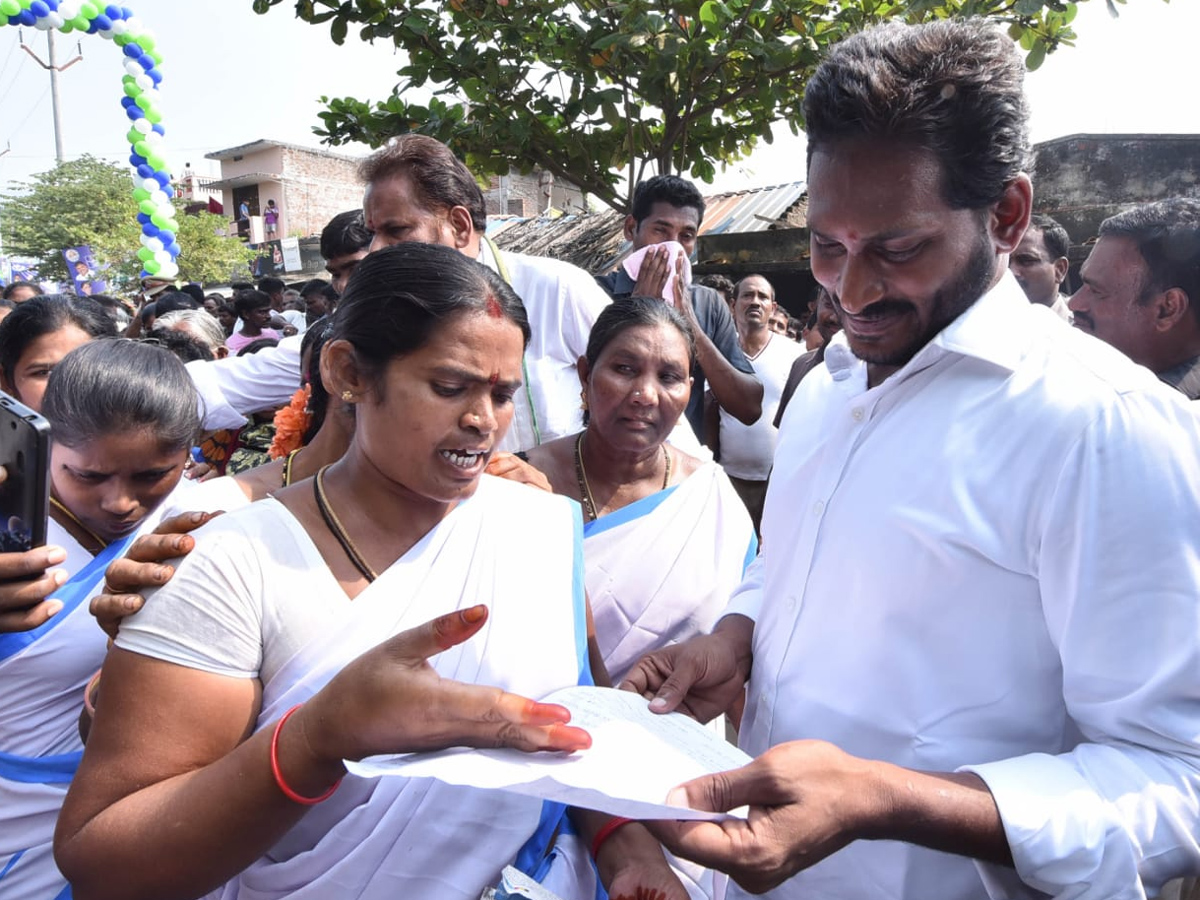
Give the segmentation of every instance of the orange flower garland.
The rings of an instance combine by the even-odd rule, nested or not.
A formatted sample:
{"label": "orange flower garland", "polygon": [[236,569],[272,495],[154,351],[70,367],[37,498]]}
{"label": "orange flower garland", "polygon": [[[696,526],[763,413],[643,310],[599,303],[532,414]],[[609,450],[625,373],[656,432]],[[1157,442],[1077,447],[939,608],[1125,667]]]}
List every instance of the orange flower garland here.
{"label": "orange flower garland", "polygon": [[282,458],[302,446],[302,440],[311,423],[311,414],[307,408],[310,397],[310,387],[306,385],[295,393],[287,406],[280,409],[275,413],[274,419],[275,433],[268,452],[271,459]]}

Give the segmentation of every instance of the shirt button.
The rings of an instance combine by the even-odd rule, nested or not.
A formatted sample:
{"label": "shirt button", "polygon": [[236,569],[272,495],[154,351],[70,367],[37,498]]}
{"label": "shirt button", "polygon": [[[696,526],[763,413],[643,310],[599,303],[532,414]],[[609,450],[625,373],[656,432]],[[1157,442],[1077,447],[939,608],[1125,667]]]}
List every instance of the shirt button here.
{"label": "shirt button", "polygon": [[825,505],[823,501],[817,501],[813,507],[813,512],[815,516],[820,516],[823,512]]}
{"label": "shirt button", "polygon": [[793,596],[788,596],[786,599],[786,607],[789,612],[794,611],[796,606],[796,598]]}
{"label": "shirt button", "polygon": [[857,407],[852,410],[852,418],[856,421],[862,421],[864,417],[864,411],[861,407]]}

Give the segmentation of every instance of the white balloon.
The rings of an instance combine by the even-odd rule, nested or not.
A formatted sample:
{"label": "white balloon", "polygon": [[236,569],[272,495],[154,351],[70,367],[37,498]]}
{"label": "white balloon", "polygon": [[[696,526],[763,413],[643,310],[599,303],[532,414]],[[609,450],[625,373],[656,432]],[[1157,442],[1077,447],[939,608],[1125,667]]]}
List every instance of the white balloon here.
{"label": "white balloon", "polygon": [[154,82],[148,75],[143,72],[135,76],[135,83],[144,91],[148,91],[154,87]]}
{"label": "white balloon", "polygon": [[110,40],[114,37],[114,33],[111,28],[107,29],[102,29],[95,32],[103,38]]}
{"label": "white balloon", "polygon": [[48,16],[35,19],[34,25],[35,29],[46,31],[50,30],[53,26]]}
{"label": "white balloon", "polygon": [[152,193],[150,199],[157,206],[161,207],[170,203],[170,197],[165,191],[160,188],[156,188]]}
{"label": "white balloon", "polygon": [[164,139],[164,136],[154,131],[150,131],[145,137],[146,142],[152,146],[157,146],[161,144]]}
{"label": "white balloon", "polygon": [[124,20],[126,27],[126,34],[136,38],[140,36],[146,32],[145,27],[139,18],[135,16]]}
{"label": "white balloon", "polygon": [[132,128],[144,135],[146,135],[152,132],[152,125],[145,117],[141,117],[132,121]]}
{"label": "white balloon", "polygon": [[62,27],[65,21],[61,14],[56,11],[52,11],[46,18],[54,29],[58,29]]}
{"label": "white balloon", "polygon": [[145,244],[150,250],[156,254],[165,250],[163,243],[159,237],[149,237],[145,243]]}
{"label": "white balloon", "polygon": [[168,261],[168,262],[161,264],[159,274],[160,276],[168,279],[176,277],[179,271],[178,267],[174,261]]}
{"label": "white balloon", "polygon": [[160,186],[157,180],[153,178],[146,178],[141,181],[140,186],[146,190],[152,193],[160,189]]}
{"label": "white balloon", "polygon": [[144,70],[137,60],[127,57],[126,56],[123,64],[127,74],[135,78],[144,74]]}
{"label": "white balloon", "polygon": [[114,20],[113,22],[112,31],[114,35],[124,35],[127,31],[127,26],[125,20]]}

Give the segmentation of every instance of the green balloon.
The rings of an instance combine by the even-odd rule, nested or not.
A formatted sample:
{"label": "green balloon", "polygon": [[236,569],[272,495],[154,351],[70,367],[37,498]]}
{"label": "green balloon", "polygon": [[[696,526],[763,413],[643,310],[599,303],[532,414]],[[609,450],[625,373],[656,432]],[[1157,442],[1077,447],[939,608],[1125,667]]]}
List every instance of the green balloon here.
{"label": "green balloon", "polygon": [[[153,222],[157,214],[157,207],[151,200],[147,199],[146,200],[140,201],[138,205],[140,212],[145,215],[150,216]],[[160,223],[155,222],[156,225]]]}
{"label": "green balloon", "polygon": [[81,13],[81,14],[70,20],[75,29],[86,32],[90,25],[89,19]]}
{"label": "green balloon", "polygon": [[113,36],[113,41],[118,47],[123,47],[132,41],[132,37],[127,34],[117,34]]}
{"label": "green balloon", "polygon": [[141,203],[150,199],[151,193],[143,187],[134,188],[133,195],[134,199],[139,202],[139,209]]}
{"label": "green balloon", "polygon": [[147,163],[150,167],[156,171],[166,171],[167,167],[165,159],[161,156],[153,152],[149,155],[146,155]]}
{"label": "green balloon", "polygon": [[69,33],[75,30],[73,24],[71,20],[66,20],[60,28],[59,30],[63,33]]}
{"label": "green balloon", "polygon": [[163,58],[160,52],[156,50],[149,50],[148,52],[151,57],[157,65],[161,65],[163,61]]}
{"label": "green balloon", "polygon": [[[167,228],[168,218],[157,211],[157,207],[154,207],[154,211],[150,213],[151,222],[161,230]],[[145,212],[144,208],[142,211]]]}
{"label": "green balloon", "polygon": [[141,92],[141,88],[136,83],[133,78],[129,76],[125,76],[122,80],[122,85],[124,93],[130,97],[136,99]]}
{"label": "green balloon", "polygon": [[88,0],[84,0],[80,7],[80,15],[90,20],[100,12],[96,5]]}
{"label": "green balloon", "polygon": [[21,7],[17,0],[0,0],[0,12],[7,16],[17,15],[21,11]]}
{"label": "green balloon", "polygon": [[145,118],[153,124],[158,124],[162,122],[162,114],[155,108],[151,107],[150,109],[145,110]]}
{"label": "green balloon", "polygon": [[148,33],[144,33],[136,38],[136,43],[146,51],[149,52],[155,48],[155,41],[152,35]]}
{"label": "green balloon", "polygon": [[[139,139],[133,142],[133,149],[136,154],[144,158],[149,162],[151,151],[149,144],[144,139],[144,135],[140,135]],[[153,168],[158,168],[152,165]]]}
{"label": "green balloon", "polygon": [[151,275],[156,275],[160,270],[161,264],[152,259],[145,262],[144,267],[147,273]]}
{"label": "green balloon", "polygon": [[144,262],[153,259],[153,252],[147,247],[144,246],[139,248],[136,254],[138,258]]}
{"label": "green balloon", "polygon": [[131,128],[126,137],[128,142],[131,146],[140,141],[143,141],[145,136],[140,132],[135,129]]}

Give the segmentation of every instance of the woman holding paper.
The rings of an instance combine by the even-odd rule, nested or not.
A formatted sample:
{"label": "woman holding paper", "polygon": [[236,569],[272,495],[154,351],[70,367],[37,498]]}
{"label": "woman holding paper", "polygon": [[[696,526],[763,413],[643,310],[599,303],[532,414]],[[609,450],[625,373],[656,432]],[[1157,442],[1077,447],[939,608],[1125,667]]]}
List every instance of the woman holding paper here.
{"label": "woman holding paper", "polygon": [[[525,700],[578,682],[587,665],[583,585],[579,581],[579,516],[572,503],[482,474],[510,421],[529,327],[519,300],[499,278],[451,249],[406,243],[368,255],[351,279],[320,365],[330,393],[356,406],[354,437],[346,456],[311,479],[207,524],[170,583],[140,613],[122,623],[84,759],[60,821],[55,853],[78,898],[195,897],[218,888],[222,897],[424,897],[476,899],[506,865],[529,851],[543,812],[539,801],[419,780],[344,778],[342,761],[380,753],[470,745],[571,751],[587,745],[587,735],[566,725],[566,711]],[[670,874],[655,843],[653,853],[613,854],[602,871],[614,896],[663,887]]]}

